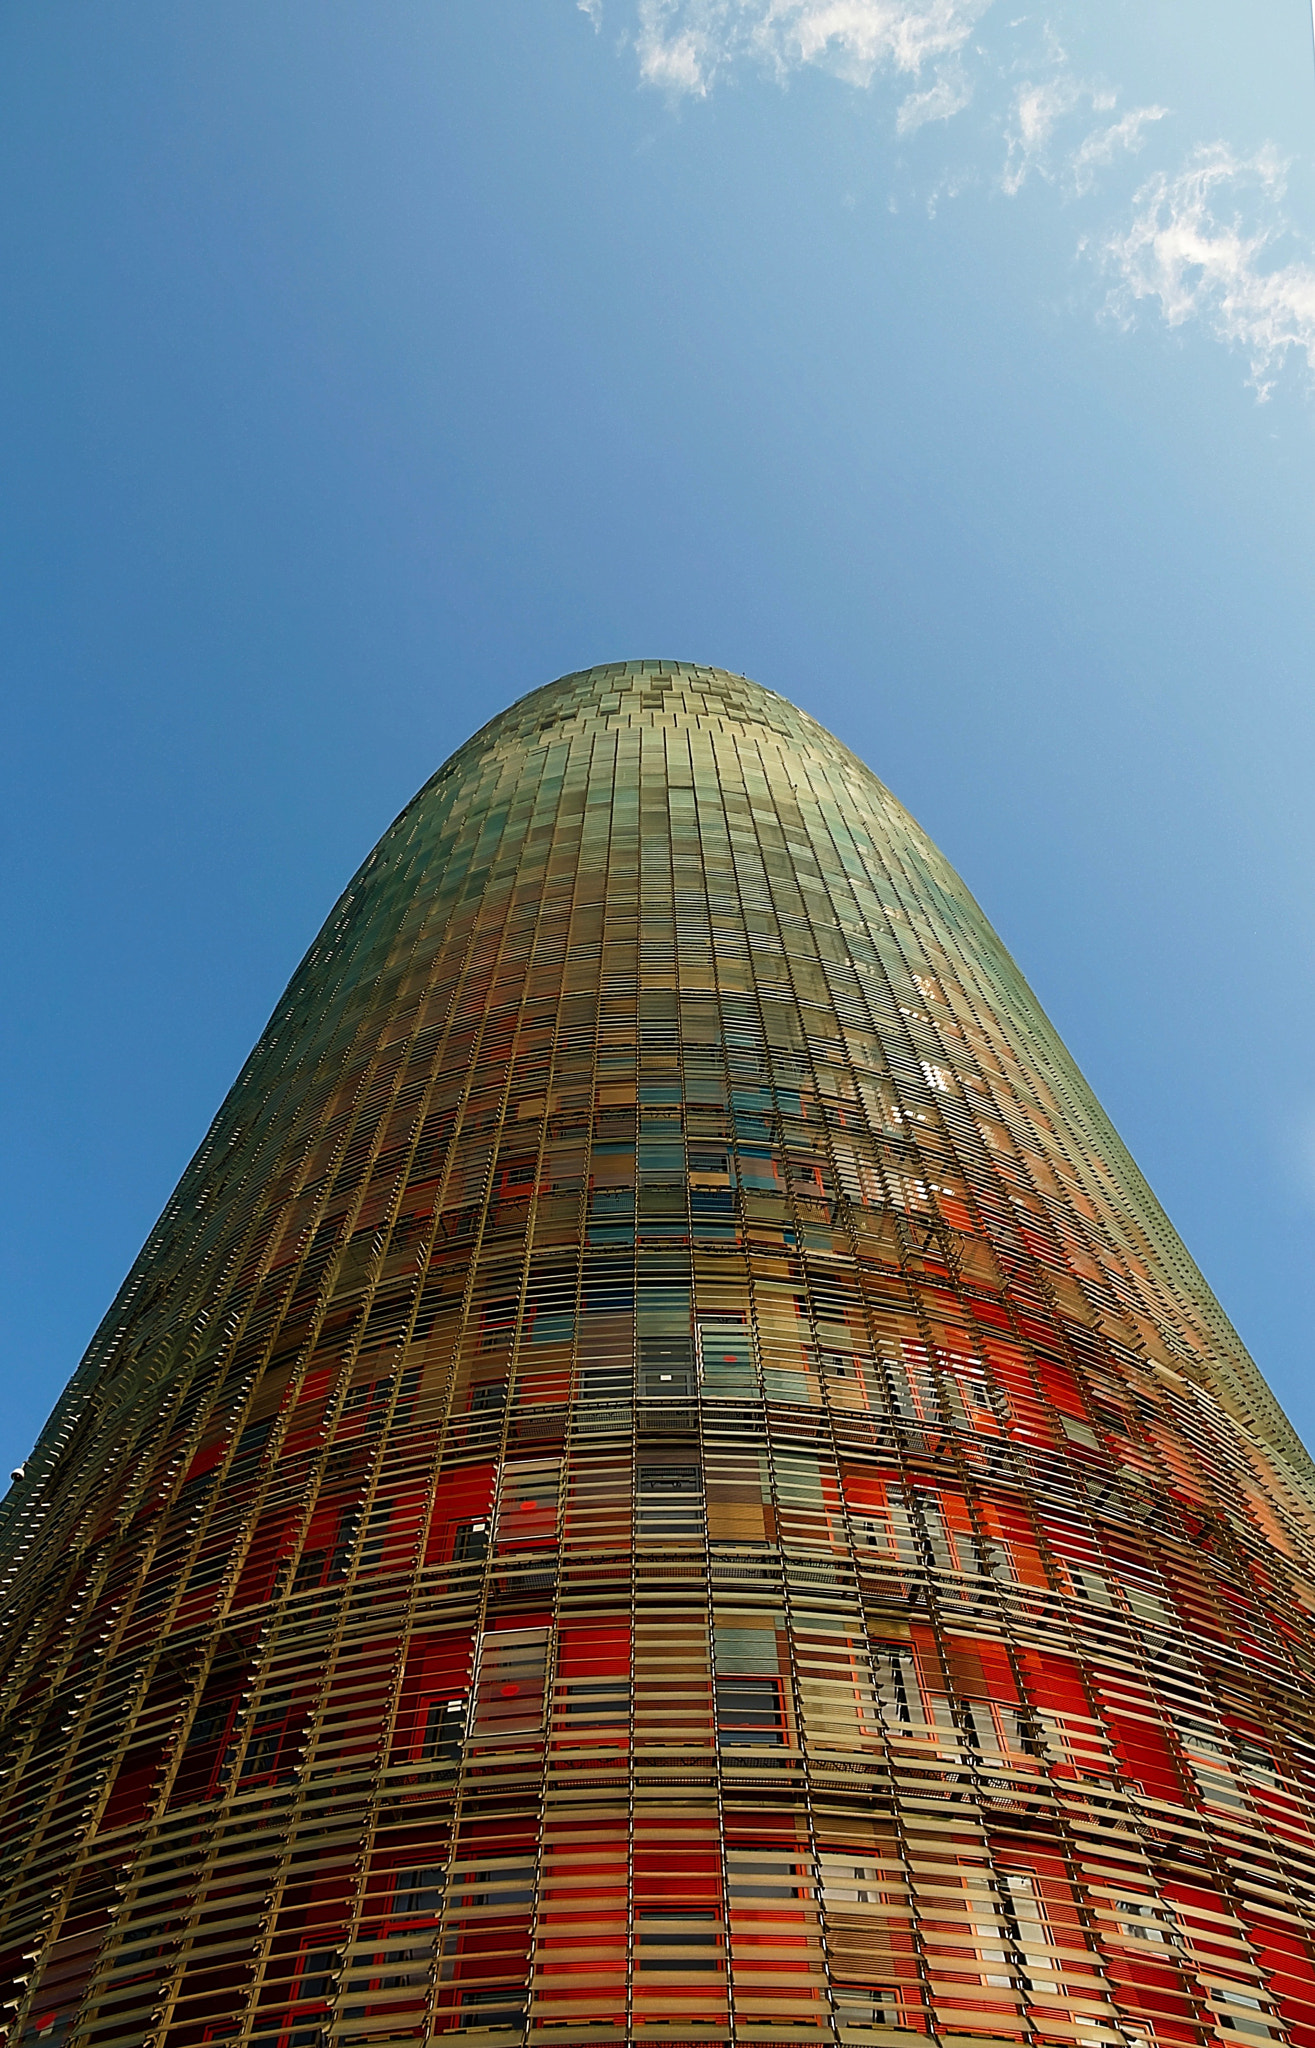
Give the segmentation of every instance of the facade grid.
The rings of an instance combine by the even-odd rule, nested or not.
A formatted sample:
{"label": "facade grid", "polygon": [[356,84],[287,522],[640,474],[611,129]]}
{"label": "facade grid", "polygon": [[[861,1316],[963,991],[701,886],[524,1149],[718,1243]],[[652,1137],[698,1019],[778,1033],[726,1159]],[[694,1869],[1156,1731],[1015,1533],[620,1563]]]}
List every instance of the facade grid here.
{"label": "facade grid", "polygon": [[979,907],[909,815],[842,745],[772,692],[716,669],[650,661],[596,667],[532,693],[472,738],[420,792],[357,874],[299,969],[0,1512],[0,2000],[11,2048],[376,2048],[413,2041],[794,2044],[1315,2045],[1315,1475],[1291,1428]]}

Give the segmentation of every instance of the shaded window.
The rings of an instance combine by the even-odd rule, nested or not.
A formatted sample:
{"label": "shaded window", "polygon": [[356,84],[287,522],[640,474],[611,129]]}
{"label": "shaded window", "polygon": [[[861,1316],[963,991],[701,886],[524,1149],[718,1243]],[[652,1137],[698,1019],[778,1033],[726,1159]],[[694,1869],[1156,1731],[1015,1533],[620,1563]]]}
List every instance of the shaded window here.
{"label": "shaded window", "polygon": [[452,1560],[459,1563],[478,1562],[487,1556],[489,1544],[489,1526],[487,1520],[480,1519],[458,1523],[455,1535]]}
{"label": "shaded window", "polygon": [[461,2007],[463,2015],[468,2012],[478,2016],[478,2023],[483,2027],[518,2030],[522,2027],[525,2011],[524,1993],[513,1987],[490,1987],[464,1990],[461,1995]]}
{"label": "shaded window", "polygon": [[629,1720],[630,1687],[628,1680],[599,1679],[568,1682],[565,1686],[561,1712],[570,1726],[614,1725]]}
{"label": "shaded window", "polygon": [[560,1465],[554,1462],[510,1465],[504,1469],[497,1519],[497,1544],[500,1551],[540,1548],[556,1542],[560,1477]]}
{"label": "shaded window", "polygon": [[548,1634],[546,1629],[496,1631],[488,1633],[483,1638],[475,1700],[473,1735],[477,1742],[524,1736],[543,1728]]}
{"label": "shaded window", "polygon": [[501,1863],[468,1872],[459,1902],[464,1909],[500,1909],[512,1906],[527,1906],[533,1903],[535,1883],[535,1865],[531,1862],[518,1863]]}
{"label": "shaded window", "polygon": [[715,1970],[718,1966],[718,1927],[715,1913],[710,1910],[667,1912],[641,1909],[636,1915],[636,1959],[640,1970],[688,1973],[697,1970]]}
{"label": "shaded window", "polygon": [[899,2028],[905,2025],[902,2015],[900,1987],[893,1985],[866,1986],[837,1986],[834,1993],[837,2013],[843,2023],[866,2028]]}
{"label": "shaded window", "polygon": [[245,1482],[253,1475],[260,1462],[266,1442],[272,1429],[272,1419],[249,1424],[241,1433],[234,1458],[226,1476],[225,1484],[229,1486]]}
{"label": "shaded window", "polygon": [[455,1767],[460,1761],[465,1733],[466,1715],[465,1701],[459,1699],[430,1702],[426,1714],[421,1755],[425,1761],[442,1763]]}
{"label": "shaded window", "polygon": [[783,1745],[785,1741],[785,1723],[781,1686],[777,1679],[736,1677],[716,1681],[717,1728],[721,1740],[729,1745],[767,1747]]}
{"label": "shaded window", "polygon": [[633,1373],[628,1366],[585,1366],[580,1373],[581,1399],[590,1402],[628,1403],[632,1390]]}
{"label": "shaded window", "polygon": [[662,1462],[644,1461],[638,1466],[636,1478],[636,1511],[640,1534],[646,1538],[697,1539],[702,1533],[703,1482],[700,1466],[690,1462]]}
{"label": "shaded window", "polygon": [[548,1309],[542,1307],[534,1317],[530,1333],[531,1341],[536,1344],[569,1343],[574,1336],[575,1318],[573,1307]]}
{"label": "shaded window", "polygon": [[645,1399],[688,1399],[693,1391],[693,1353],[690,1339],[641,1338],[640,1343],[641,1392]]}
{"label": "shaded window", "polygon": [[398,1871],[394,1889],[393,1912],[397,1918],[436,1917],[442,1912],[445,1889],[445,1873],[442,1866],[427,1866]]}
{"label": "shaded window", "polygon": [[299,1971],[291,1987],[292,1995],[298,2002],[319,2002],[327,2000],[330,1995],[337,1958],[334,1951],[327,1949],[308,1949],[302,1951],[298,1959]]}
{"label": "shaded window", "polygon": [[742,1314],[722,1317],[701,1317],[698,1324],[699,1353],[705,1391],[712,1397],[752,1395],[756,1388],[752,1334]]}
{"label": "shaded window", "polygon": [[203,1699],[197,1708],[187,1740],[188,1747],[219,1742],[227,1733],[236,1708],[236,1694],[215,1699]]}
{"label": "shaded window", "polygon": [[286,1742],[290,1753],[289,1705],[285,1702],[261,1710],[254,1718],[242,1760],[239,1776],[241,1784],[248,1784],[255,1779],[273,1777],[277,1774],[290,1775],[291,1755],[284,1755]]}
{"label": "shaded window", "polygon": [[498,1348],[509,1344],[519,1311],[519,1301],[515,1296],[489,1302],[483,1305],[480,1316],[479,1339],[481,1349]]}
{"label": "shaded window", "polygon": [[874,1653],[873,1662],[882,1717],[888,1727],[898,1730],[924,1727],[926,1719],[916,1665],[912,1654],[904,1650],[880,1648]]}

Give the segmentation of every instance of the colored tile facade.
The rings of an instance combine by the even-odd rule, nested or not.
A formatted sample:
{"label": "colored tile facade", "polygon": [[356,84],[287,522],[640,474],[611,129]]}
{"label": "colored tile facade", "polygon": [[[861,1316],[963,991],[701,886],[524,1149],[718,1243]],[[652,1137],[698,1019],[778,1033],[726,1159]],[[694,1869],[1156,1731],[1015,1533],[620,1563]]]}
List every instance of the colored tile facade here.
{"label": "colored tile facade", "polygon": [[1315,2042],[1315,1526],[1311,1468],[1223,1315],[982,914],[924,835],[860,763],[784,700],[724,672],[650,661],[595,669],[532,694],[478,735],[422,790],[354,880],[298,972],[5,1505],[0,1940],[12,2044],[69,2048],[587,2042],[1185,2044]]}

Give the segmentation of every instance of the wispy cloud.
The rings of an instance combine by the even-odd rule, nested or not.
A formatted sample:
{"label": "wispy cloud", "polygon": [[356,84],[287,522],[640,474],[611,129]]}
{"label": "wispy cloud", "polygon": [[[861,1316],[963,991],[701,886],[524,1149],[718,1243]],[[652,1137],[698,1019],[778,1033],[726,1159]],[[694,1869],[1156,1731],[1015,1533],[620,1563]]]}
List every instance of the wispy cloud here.
{"label": "wispy cloud", "polygon": [[1143,147],[1148,127],[1166,117],[1170,109],[1159,105],[1147,105],[1130,110],[1117,121],[1103,128],[1092,131],[1072,154],[1069,167],[1076,190],[1084,194],[1092,189],[1101,170],[1109,166],[1122,154],[1135,154]]}
{"label": "wispy cloud", "polygon": [[924,66],[960,51],[993,0],[639,0],[636,46],[643,80],[677,94],[705,97],[720,74],[739,61],[754,61],[783,77],[804,65],[818,66],[859,87],[867,87],[880,72],[918,76]]}
{"label": "wispy cloud", "polygon": [[1101,253],[1115,278],[1110,307],[1128,322],[1141,304],[1154,305],[1171,328],[1203,320],[1222,341],[1247,353],[1253,382],[1261,398],[1268,396],[1278,371],[1293,351],[1315,372],[1315,267],[1304,261],[1273,262],[1274,246],[1287,231],[1282,209],[1286,168],[1272,149],[1242,159],[1220,142],[1202,151],[1174,177],[1158,172],[1135,194],[1130,225],[1105,239]]}
{"label": "wispy cloud", "polygon": [[[1006,160],[1000,179],[1006,194],[1016,194],[1033,171],[1047,167],[1053,136],[1061,121],[1081,104],[1090,91],[1063,68],[1041,82],[1028,81],[1015,88],[1011,122],[1006,137]],[[1096,111],[1107,111],[1113,104],[1112,96],[1102,95]]]}
{"label": "wispy cloud", "polygon": [[896,129],[900,135],[910,134],[929,122],[948,120],[968,107],[973,96],[973,88],[960,65],[952,61],[939,68],[935,81],[930,88],[907,96],[897,110]]}
{"label": "wispy cloud", "polygon": [[[862,90],[885,79],[904,92],[894,106],[894,131],[903,140],[934,123],[948,123],[977,104],[973,161],[934,177],[926,210],[974,185],[1015,197],[1033,180],[1049,185],[1068,203],[1085,202],[1143,148],[1170,110],[1158,103],[1123,108],[1107,83],[1078,77],[1044,15],[997,20],[994,36],[984,31],[995,0],[576,0],[596,29],[615,5],[644,83],[675,99],[704,98],[731,71],[749,64],[784,82],[805,67],[819,68]],[[1199,151],[1175,171],[1160,169],[1135,193],[1121,226],[1083,235],[1079,247],[1113,273],[1108,306],[1129,326],[1142,308],[1155,310],[1171,328],[1202,321],[1222,342],[1246,352],[1257,393],[1267,395],[1284,363],[1295,353],[1315,371],[1315,268],[1303,260],[1278,261],[1275,248],[1288,229],[1283,218],[1284,166],[1270,149],[1245,157],[1221,142]]]}
{"label": "wispy cloud", "polygon": [[1107,86],[1077,79],[1060,54],[1052,74],[1038,82],[1029,79],[1015,89],[1006,136],[1006,157],[1000,180],[1003,191],[1014,196],[1034,171],[1052,182],[1061,177],[1082,195],[1094,188],[1101,170],[1109,167],[1120,155],[1136,153],[1142,146],[1148,126],[1166,117],[1168,108],[1152,105],[1131,108],[1118,119],[1091,130],[1078,144],[1059,132],[1071,117],[1111,114],[1117,105],[1117,94]]}

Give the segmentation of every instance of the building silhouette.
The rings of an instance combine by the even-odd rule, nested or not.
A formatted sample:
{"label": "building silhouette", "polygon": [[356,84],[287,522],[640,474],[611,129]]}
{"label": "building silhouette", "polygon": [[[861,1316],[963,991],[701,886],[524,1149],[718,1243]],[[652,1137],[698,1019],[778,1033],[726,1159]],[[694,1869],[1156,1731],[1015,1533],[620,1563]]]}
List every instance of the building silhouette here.
{"label": "building silhouette", "polygon": [[726,672],[652,660],[593,668],[527,696],[462,747],[383,836],[302,963],[5,1504],[0,1942],[10,2042],[26,2048],[375,2048],[410,2042],[842,2044],[1315,2044],[1315,1552],[1312,1468],[1240,1343],[981,911],[917,825],[848,750],[778,696]]}

